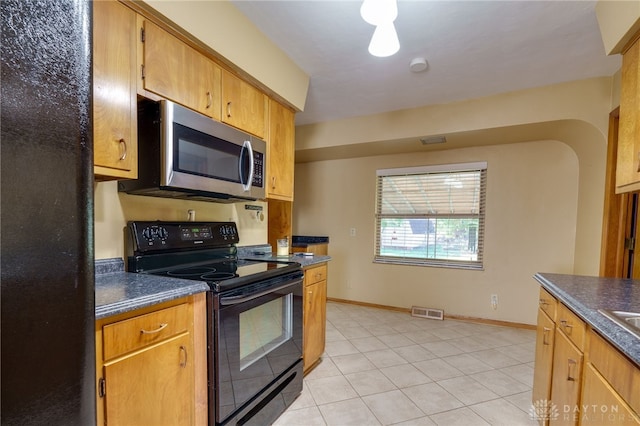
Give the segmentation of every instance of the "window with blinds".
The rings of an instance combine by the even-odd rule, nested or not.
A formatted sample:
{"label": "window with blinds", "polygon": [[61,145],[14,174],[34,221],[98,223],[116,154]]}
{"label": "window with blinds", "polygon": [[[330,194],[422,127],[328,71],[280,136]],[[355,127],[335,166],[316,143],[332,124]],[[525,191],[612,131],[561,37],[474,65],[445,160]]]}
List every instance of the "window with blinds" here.
{"label": "window with blinds", "polygon": [[482,269],[487,162],[377,170],[375,262],[473,269]]}

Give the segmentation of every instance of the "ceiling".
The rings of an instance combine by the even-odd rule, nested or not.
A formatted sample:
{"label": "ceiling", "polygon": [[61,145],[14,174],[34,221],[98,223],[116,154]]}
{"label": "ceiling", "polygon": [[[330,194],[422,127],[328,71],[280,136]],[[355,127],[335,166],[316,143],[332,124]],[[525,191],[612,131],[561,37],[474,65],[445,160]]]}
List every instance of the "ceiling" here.
{"label": "ceiling", "polygon": [[[232,0],[233,4],[310,76],[310,85],[305,107],[296,117],[296,124],[301,125],[421,106],[446,103],[574,80],[613,75],[620,67],[621,55],[606,56],[595,14],[595,1],[489,0],[462,1],[398,0],[398,16],[395,23],[400,43],[400,51],[391,57],[381,58],[370,56],[367,49],[374,27],[363,21],[359,14],[361,1],[339,0],[309,1],[305,0],[263,1]],[[424,57],[428,63],[427,71],[419,73],[410,73],[409,64],[414,57]]]}

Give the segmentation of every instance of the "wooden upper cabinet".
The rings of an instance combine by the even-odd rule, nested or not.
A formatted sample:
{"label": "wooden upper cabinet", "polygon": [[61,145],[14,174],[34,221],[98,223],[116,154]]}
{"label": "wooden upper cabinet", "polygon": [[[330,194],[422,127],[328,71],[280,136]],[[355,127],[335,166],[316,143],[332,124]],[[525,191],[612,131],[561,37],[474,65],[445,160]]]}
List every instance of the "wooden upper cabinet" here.
{"label": "wooden upper cabinet", "polygon": [[93,99],[94,170],[97,179],[137,178],[137,151],[136,63],[136,13],[115,0],[97,1],[93,3]]}
{"label": "wooden upper cabinet", "polygon": [[221,70],[219,66],[210,59],[151,22],[147,20],[143,22],[144,28],[142,39],[143,85],[144,89],[215,119],[220,121],[220,88]]}
{"label": "wooden upper cabinet", "polygon": [[623,55],[621,77],[620,110],[616,175],[616,193],[635,191],[640,190],[640,40],[636,41]]}
{"label": "wooden upper cabinet", "polygon": [[269,104],[269,134],[267,146],[267,158],[268,162],[267,173],[267,198],[278,199],[286,201],[292,201],[294,189],[294,134],[295,130],[294,123],[294,113],[290,110],[274,100],[270,99]]}
{"label": "wooden upper cabinet", "polygon": [[267,96],[259,90],[230,72],[226,70],[222,70],[222,121],[237,128],[252,134],[262,139],[265,139],[266,130],[267,100]]}

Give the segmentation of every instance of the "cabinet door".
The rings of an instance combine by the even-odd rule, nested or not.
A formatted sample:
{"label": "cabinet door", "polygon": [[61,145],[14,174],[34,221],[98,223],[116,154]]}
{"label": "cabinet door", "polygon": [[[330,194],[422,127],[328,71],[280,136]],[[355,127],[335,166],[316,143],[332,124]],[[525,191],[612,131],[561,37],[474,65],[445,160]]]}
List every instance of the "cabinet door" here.
{"label": "cabinet door", "polygon": [[616,193],[634,191],[640,189],[640,40],[638,40],[624,53],[622,62],[621,75],[620,110],[616,175]]}
{"label": "cabinet door", "polygon": [[294,113],[274,100],[270,100],[269,105],[269,138],[267,146],[268,152],[267,156],[268,160],[268,167],[267,198],[274,198],[289,201],[293,201],[294,169]]}
{"label": "cabinet door", "polygon": [[189,425],[193,423],[195,405],[193,368],[190,364],[194,358],[189,334],[184,334],[112,363],[107,363],[104,368],[106,384],[106,424],[111,426],[124,425]]}
{"label": "cabinet door", "polygon": [[94,134],[94,156],[95,174],[100,178],[137,178],[137,146],[135,70],[136,58],[135,48],[136,42],[136,15],[133,11],[117,1],[110,0],[93,2],[93,94]]}
{"label": "cabinet door", "polygon": [[631,410],[629,406],[593,366],[592,364],[586,363],[584,375],[584,385],[581,403],[583,410],[580,415],[580,425],[588,425],[599,426],[608,424],[613,425],[640,425],[640,417]]}
{"label": "cabinet door", "polygon": [[266,95],[228,71],[222,70],[222,121],[244,131],[255,135],[260,138],[265,139],[265,120],[267,101]]}
{"label": "cabinet door", "polygon": [[546,403],[550,399],[551,383],[553,372],[554,328],[554,323],[547,315],[542,308],[538,309],[535,358],[534,375],[534,380],[532,396],[533,403],[545,409]]}
{"label": "cabinet door", "polygon": [[303,329],[304,339],[303,352],[303,362],[305,371],[316,363],[321,357],[325,347],[326,297],[326,281],[322,281],[309,285],[305,286],[303,321],[304,326]]}
{"label": "cabinet door", "polygon": [[581,386],[581,380],[583,360],[583,353],[558,329],[555,330],[555,342],[553,362],[553,375],[550,402],[555,405],[558,411],[558,416],[551,415],[549,425],[573,425],[577,424],[580,414],[578,411],[579,407],[579,398]]}
{"label": "cabinet door", "polygon": [[144,75],[143,79],[144,89],[150,91],[215,119],[220,120],[220,67],[208,58],[151,22],[145,20],[144,25],[145,34],[143,48]]}

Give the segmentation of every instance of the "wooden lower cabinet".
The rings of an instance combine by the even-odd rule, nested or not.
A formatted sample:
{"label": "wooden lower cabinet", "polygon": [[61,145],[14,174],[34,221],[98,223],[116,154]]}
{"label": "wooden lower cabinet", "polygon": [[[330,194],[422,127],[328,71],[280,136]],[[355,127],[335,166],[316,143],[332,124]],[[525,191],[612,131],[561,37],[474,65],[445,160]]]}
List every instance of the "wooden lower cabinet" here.
{"label": "wooden lower cabinet", "polygon": [[640,425],[640,419],[638,416],[590,362],[586,364],[584,374],[584,389],[581,402],[582,410],[580,417],[580,424],[597,426],[608,425]]}
{"label": "wooden lower cabinet", "polygon": [[540,307],[538,313],[538,319],[532,400],[537,420],[542,425],[640,425],[640,393],[637,388],[640,381],[640,367],[630,360],[595,331],[571,310],[541,288]]}
{"label": "wooden lower cabinet", "polygon": [[551,394],[550,400],[556,407],[558,411],[558,415],[550,414],[549,425],[576,425],[579,417],[581,382],[583,362],[583,354],[562,331],[556,328],[555,340]]}
{"label": "wooden lower cabinet", "polygon": [[532,393],[532,401],[540,405],[550,400],[551,386],[551,382],[553,370],[554,336],[555,336],[555,324],[542,308],[538,308],[538,324],[536,334],[536,345],[534,375],[534,381]]}
{"label": "wooden lower cabinet", "polygon": [[97,425],[203,425],[207,422],[206,345],[206,302],[204,293],[162,304],[155,307],[101,320],[96,323],[96,348],[98,399]]}
{"label": "wooden lower cabinet", "polygon": [[327,282],[327,263],[310,266],[304,269],[305,277],[304,276],[303,317],[303,368],[305,373],[314,367],[320,360],[325,348],[326,326],[326,304]]}

